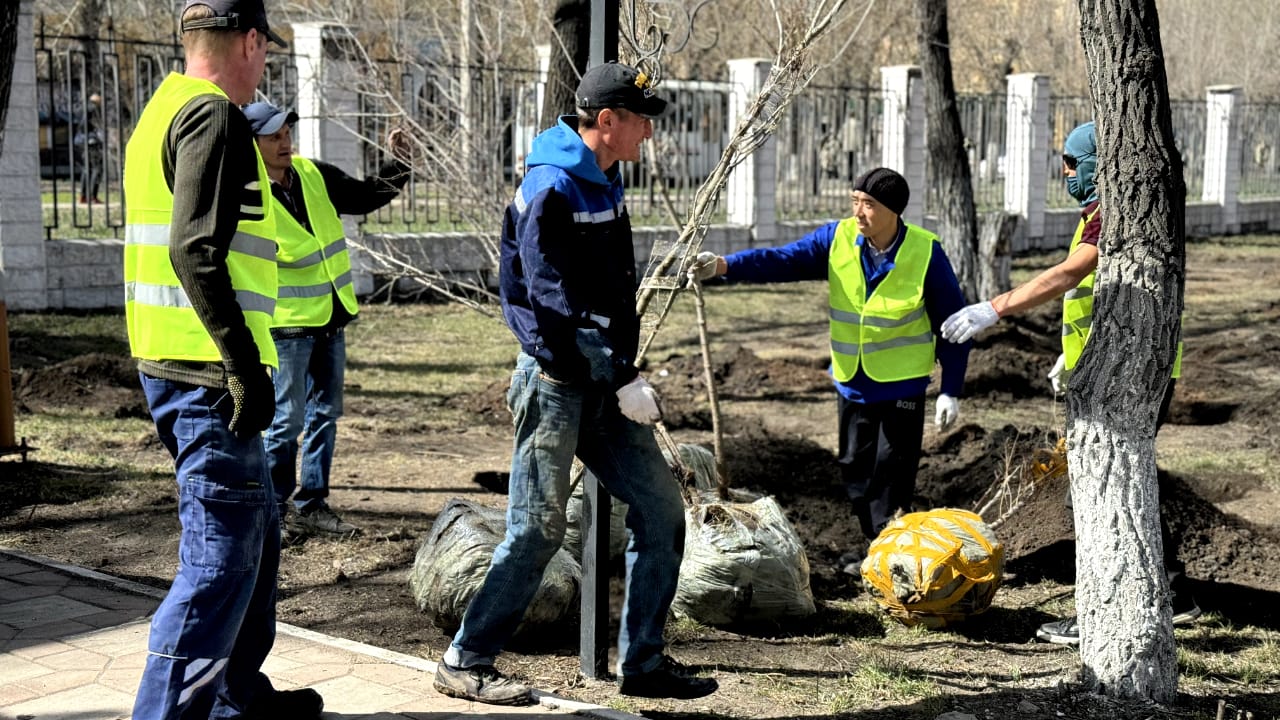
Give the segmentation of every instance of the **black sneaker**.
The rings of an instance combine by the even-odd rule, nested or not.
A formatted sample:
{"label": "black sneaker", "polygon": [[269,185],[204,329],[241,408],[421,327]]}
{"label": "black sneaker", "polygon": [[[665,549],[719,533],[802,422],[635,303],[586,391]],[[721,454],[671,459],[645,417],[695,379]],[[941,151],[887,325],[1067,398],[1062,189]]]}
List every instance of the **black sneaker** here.
{"label": "black sneaker", "polygon": [[441,661],[438,666],[433,685],[437,691],[447,696],[497,705],[520,706],[532,704],[533,700],[530,688],[501,674],[491,665],[474,666],[469,668],[455,668]]}
{"label": "black sneaker", "polygon": [[1076,646],[1080,642],[1078,625],[1076,617],[1072,616],[1061,620],[1049,622],[1042,625],[1037,629],[1036,636],[1040,640],[1056,644]]}
{"label": "black sneaker", "polygon": [[358,531],[357,527],[345,521],[326,504],[320,503],[299,512],[294,524],[298,529],[306,532],[321,533],[333,535],[348,536],[355,535]]}
{"label": "black sneaker", "polygon": [[247,708],[241,717],[245,720],[279,720],[286,718],[301,720],[319,720],[324,706],[323,697],[315,689],[305,688],[293,690],[274,691],[267,695],[258,698]]}
{"label": "black sneaker", "polygon": [[698,677],[688,668],[669,656],[664,655],[660,664],[653,670],[639,675],[623,676],[620,685],[621,695],[657,698],[690,699],[703,697],[714,693],[718,688],[718,683],[715,679]]}

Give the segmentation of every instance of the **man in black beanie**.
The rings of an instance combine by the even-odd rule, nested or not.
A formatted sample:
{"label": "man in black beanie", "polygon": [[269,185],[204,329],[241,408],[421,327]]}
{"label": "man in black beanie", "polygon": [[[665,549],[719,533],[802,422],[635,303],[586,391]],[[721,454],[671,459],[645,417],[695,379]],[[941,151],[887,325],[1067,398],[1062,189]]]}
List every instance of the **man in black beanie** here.
{"label": "man in black beanie", "polygon": [[[873,540],[898,512],[908,510],[912,502],[923,433],[925,394],[935,362],[941,365],[941,381],[934,423],[944,429],[957,421],[970,344],[941,341],[940,326],[944,319],[964,305],[963,293],[936,235],[900,219],[911,195],[905,179],[891,168],[873,168],[855,180],[851,194],[853,216],[821,227],[785,247],[750,249],[720,257],[710,252],[700,253],[687,273],[692,282],[720,276],[731,282],[758,283],[829,279],[829,302],[831,369],[838,395],[839,423],[839,464],[847,492],[867,541]],[[842,555],[837,563],[846,573],[857,575],[866,552],[866,541]]]}

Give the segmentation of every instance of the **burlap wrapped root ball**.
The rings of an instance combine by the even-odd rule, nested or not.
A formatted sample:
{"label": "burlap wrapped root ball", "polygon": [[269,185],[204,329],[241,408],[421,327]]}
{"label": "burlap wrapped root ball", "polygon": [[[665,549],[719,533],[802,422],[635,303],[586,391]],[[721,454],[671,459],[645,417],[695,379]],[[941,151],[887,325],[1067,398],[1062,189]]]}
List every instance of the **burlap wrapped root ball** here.
{"label": "burlap wrapped root ball", "polygon": [[809,583],[809,565],[802,545],[795,531],[774,499],[767,497],[749,503],[727,502],[706,502],[686,509],[686,537],[677,590],[671,609],[678,617],[687,617],[708,625],[717,625],[808,616],[816,612]]}
{"label": "burlap wrapped root ball", "polygon": [[936,509],[931,511],[907,514],[886,527],[871,544],[861,567],[863,581],[884,610],[909,627],[919,624],[932,628],[939,628],[985,611],[989,606],[1000,584],[1002,573],[1003,547],[987,524],[975,513],[956,509]]}
{"label": "burlap wrapped root ball", "polygon": [[[503,511],[459,499],[451,499],[439,515],[418,549],[410,576],[410,586],[416,602],[438,628],[451,633],[459,627],[468,604],[477,592],[489,568],[494,550],[503,540],[505,533],[505,515]],[[561,548],[550,561],[539,588],[524,617],[519,632],[547,626],[577,616],[581,573],[579,562]]]}

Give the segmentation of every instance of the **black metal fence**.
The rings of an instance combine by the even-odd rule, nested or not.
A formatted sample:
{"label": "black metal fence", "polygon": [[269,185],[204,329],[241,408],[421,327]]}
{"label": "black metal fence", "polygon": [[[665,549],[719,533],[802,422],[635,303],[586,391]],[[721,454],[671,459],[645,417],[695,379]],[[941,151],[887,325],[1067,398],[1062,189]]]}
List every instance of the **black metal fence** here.
{"label": "black metal fence", "polygon": [[[183,70],[183,46],[175,39],[168,41],[142,41],[115,37],[110,33],[101,37],[72,36],[46,32],[43,18],[39,19],[35,36],[36,96],[43,224],[47,237],[121,237],[124,220],[122,181],[124,151],[138,114],[167,74]],[[271,52],[259,91],[274,101],[291,105],[296,101],[296,63],[291,53]]]}
{"label": "black metal fence", "polygon": [[[463,68],[382,62],[369,78],[352,78],[357,107],[349,128],[360,139],[363,170],[371,173],[383,160],[380,140],[403,108],[443,151],[427,160],[399,200],[365,220],[368,231],[389,232],[495,229],[499,221],[492,208],[508,202],[524,172],[526,153],[539,127],[539,75],[534,69],[492,67]],[[167,73],[182,70],[183,50],[178,40],[142,41],[107,36],[92,38],[47,33],[41,20],[36,34],[37,102],[44,225],[48,237],[120,236],[124,218],[120,186],[124,148],[138,113]],[[812,85],[794,99],[776,131],[776,207],[778,219],[816,219],[846,215],[850,181],[881,158],[883,102],[879,88]],[[720,158],[729,137],[729,83],[667,79],[661,89],[672,101],[669,112],[655,122],[654,137],[641,161],[625,168],[630,212],[638,223],[664,224],[686,215],[695,193]],[[998,95],[961,95],[957,100],[979,209],[994,209],[1004,204],[1007,98]],[[1245,103],[1241,114],[1242,198],[1280,194],[1280,103]],[[1069,131],[1092,114],[1089,98],[1053,97],[1049,112],[1050,151],[1043,168],[1051,187],[1046,200],[1051,207],[1068,207],[1074,202],[1062,191],[1061,147]],[[1201,196],[1207,104],[1199,100],[1172,101],[1173,127],[1183,158],[1189,199]],[[272,52],[259,92],[284,107],[297,108],[297,70],[293,54]],[[926,212],[936,208],[939,190],[935,183],[926,188]],[[723,206],[712,220],[723,220]],[[461,92],[466,76],[470,93]]]}

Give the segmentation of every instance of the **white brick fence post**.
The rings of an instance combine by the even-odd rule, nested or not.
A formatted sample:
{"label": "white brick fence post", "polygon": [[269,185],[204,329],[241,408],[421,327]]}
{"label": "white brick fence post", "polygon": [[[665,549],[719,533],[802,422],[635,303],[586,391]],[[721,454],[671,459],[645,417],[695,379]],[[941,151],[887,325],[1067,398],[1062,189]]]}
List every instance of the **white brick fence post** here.
{"label": "white brick fence post", "polygon": [[1014,238],[1012,249],[1016,252],[1031,247],[1039,247],[1045,235],[1045,212],[1047,203],[1048,175],[1045,163],[1050,151],[1049,135],[1050,131],[1049,113],[1050,81],[1049,76],[1033,73],[1007,75],[1006,139],[1004,211],[1021,216],[1019,237]]}
{"label": "white brick fence post", "polygon": [[5,299],[9,309],[42,310],[48,307],[48,268],[40,197],[36,79],[33,41],[32,0],[20,0],[16,51],[4,137],[6,142],[0,152],[0,272],[5,275]]}
{"label": "white brick fence post", "polygon": [[[779,237],[777,220],[776,193],[777,140],[772,136],[743,162],[732,170],[727,181],[726,206],[729,224],[752,227],[752,246],[772,246]],[[758,95],[771,69],[771,61],[758,58],[743,58],[728,61],[729,77],[732,88],[729,100],[728,125],[731,131],[736,127],[750,105]]]}
{"label": "white brick fence post", "polygon": [[910,189],[910,200],[903,214],[903,219],[916,224],[922,223],[924,218],[925,199],[927,192],[924,154],[926,117],[923,94],[922,70],[919,66],[883,66],[881,70],[883,105],[882,165],[898,172],[904,176]]}
{"label": "white brick fence post", "polygon": [[1222,85],[1207,87],[1207,103],[1202,200],[1219,206],[1218,218],[1211,230],[1216,234],[1236,234],[1240,229],[1238,200],[1242,173],[1241,160],[1240,106],[1243,101],[1243,89],[1237,86]]}
{"label": "white brick fence post", "polygon": [[[319,22],[293,23],[293,46],[296,58],[298,82],[298,99],[297,152],[304,157],[321,160],[337,166],[355,177],[363,177],[359,138],[357,132],[359,101],[354,82],[361,72],[359,64],[347,58],[349,34],[342,26]],[[373,280],[363,255],[352,248],[353,284],[357,294],[363,296],[373,292]],[[343,215],[342,220],[348,239],[360,236],[357,218]]]}

